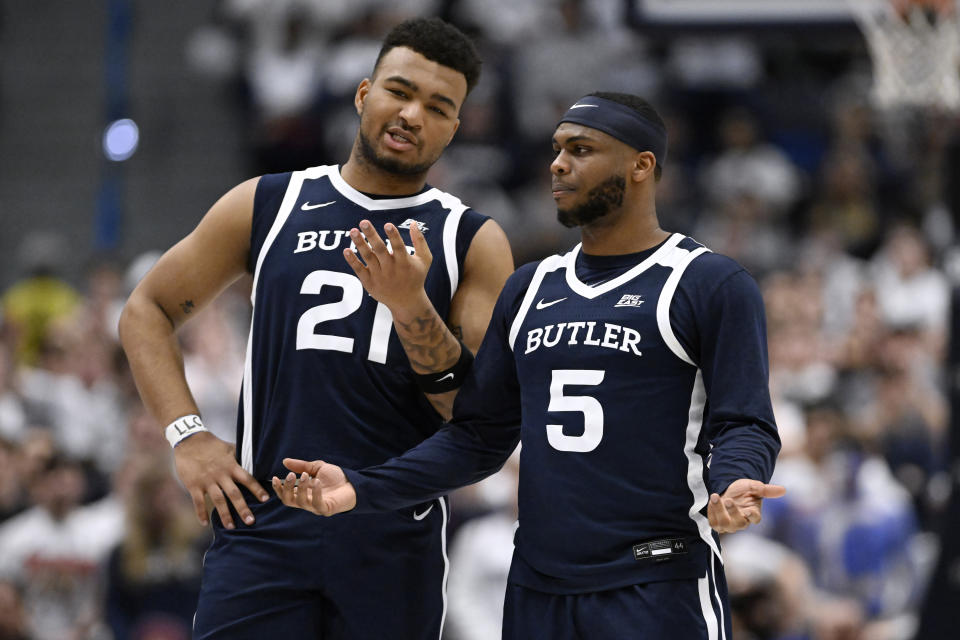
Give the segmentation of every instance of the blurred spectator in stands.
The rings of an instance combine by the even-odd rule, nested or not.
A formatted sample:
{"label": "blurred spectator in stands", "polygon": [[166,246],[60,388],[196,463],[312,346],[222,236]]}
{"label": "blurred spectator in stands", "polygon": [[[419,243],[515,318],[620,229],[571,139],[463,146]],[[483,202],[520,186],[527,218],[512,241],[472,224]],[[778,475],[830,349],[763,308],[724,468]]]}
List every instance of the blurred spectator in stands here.
{"label": "blurred spectator in stands", "polygon": [[878,246],[883,232],[881,216],[877,208],[874,178],[874,164],[864,149],[847,146],[832,149],[822,161],[813,201],[808,210],[808,232],[815,234],[825,231],[836,234],[847,252],[857,257],[864,258],[870,257]]}
{"label": "blurred spectator in stands", "polygon": [[[665,45],[664,58],[657,68],[663,70],[663,90],[669,93],[671,102],[678,111],[682,111],[689,125],[693,151],[690,155],[700,161],[720,147],[717,137],[720,117],[730,106],[749,103],[755,89],[774,87],[764,68],[764,53],[761,47],[745,34],[689,34],[679,33],[660,41]],[[688,188],[703,186],[701,176],[695,176]],[[670,156],[674,152],[671,143]]]}
{"label": "blurred spectator in stands", "polygon": [[805,560],[817,589],[833,597],[846,596],[853,598],[868,620],[886,620],[905,614],[915,605],[925,578],[913,552],[918,531],[914,509],[909,494],[891,473],[884,459],[856,441],[856,434],[843,412],[834,402],[809,407],[806,419],[806,444],[802,454],[780,458],[773,479],[790,487],[788,498],[779,505],[765,510],[761,531],[791,548]]}
{"label": "blurred spectator in stands", "polygon": [[458,640],[498,640],[501,636],[504,595],[507,585],[507,577],[513,553],[513,540],[517,527],[517,492],[519,473],[519,447],[498,473],[476,486],[487,489],[488,502],[494,506],[488,513],[471,519],[461,525],[451,545],[450,563],[448,631]]}
{"label": "blurred spectator in stands", "polygon": [[825,594],[816,601],[811,619],[812,640],[873,640],[873,637],[866,635],[865,630],[867,626],[865,613],[859,603],[851,598],[835,594]]}
{"label": "blurred spectator in stands", "polygon": [[841,372],[855,374],[869,370],[876,366],[881,344],[886,333],[886,329],[881,318],[875,290],[872,286],[865,286],[852,296],[854,304],[852,320],[844,332],[837,336],[832,345],[834,363]]}
{"label": "blurred spectator in stands", "polygon": [[203,552],[209,541],[207,533],[196,521],[190,503],[172,475],[169,453],[163,450],[163,456],[140,457],[131,471],[130,487],[125,499],[126,521],[126,535],[111,553],[107,565],[105,616],[115,640],[148,640],[159,636],[167,640],[185,640],[189,638],[200,585]]}
{"label": "blurred spectator in stands", "polygon": [[829,395],[833,391],[836,380],[836,371],[823,355],[823,345],[815,328],[793,323],[771,332],[769,336],[769,345],[771,365],[771,387],[775,387],[778,395],[801,404],[818,402]]}
{"label": "blurred spectator in stands", "polygon": [[855,421],[858,440],[885,459],[896,476],[909,492],[923,515],[929,479],[946,466],[942,447],[945,443],[948,413],[947,400],[939,384],[940,368],[925,351],[922,332],[915,327],[905,326],[887,331],[878,347],[875,373],[864,381],[864,400]]}
{"label": "blurred spectator in stands", "polygon": [[25,488],[29,488],[43,473],[57,453],[53,437],[49,428],[41,426],[32,426],[27,429],[21,442],[16,460],[19,475]]}
{"label": "blurred spectator in stands", "polygon": [[896,327],[915,326],[922,334],[923,341],[930,355],[940,359],[945,345],[949,304],[950,286],[946,276],[932,266],[929,246],[919,230],[909,225],[899,224],[891,228],[871,265],[871,273],[882,318],[885,324]]}
{"label": "blurred spectator in stands", "polygon": [[139,254],[130,261],[123,273],[121,298],[125,300],[140,281],[153,266],[163,253],[157,250],[148,250]]}
{"label": "blurred spectator in stands", "polygon": [[[532,144],[545,144],[551,137],[558,119],[575,96],[603,87],[607,91],[625,91],[652,97],[660,81],[660,73],[653,61],[643,54],[642,43],[627,26],[622,14],[626,4],[612,0],[594,1],[580,0],[546,0],[540,3],[540,16],[531,23],[532,30],[516,51],[516,67],[517,111],[520,129]],[[485,33],[494,33],[495,29],[484,29]]]}
{"label": "blurred spectator in stands", "polygon": [[21,391],[34,420],[50,426],[58,448],[66,455],[85,462],[105,477],[122,461],[126,437],[125,430],[117,427],[124,424],[117,380],[117,344],[103,337],[83,332],[80,317],[70,322],[61,323],[47,331],[38,366],[23,369],[21,375]]}
{"label": "blurred spectator in stands", "polygon": [[817,402],[831,394],[837,379],[835,370],[829,359],[829,352],[821,331],[823,311],[822,284],[816,273],[801,274],[778,272],[764,280],[763,288],[768,320],[768,343],[771,367],[770,378],[771,394],[801,404]]}
{"label": "blurred spectator in stands", "polygon": [[22,511],[28,506],[25,486],[20,475],[20,466],[18,462],[19,448],[17,444],[6,439],[0,437],[0,523]]}
{"label": "blurred spectator in stands", "polygon": [[814,592],[809,573],[802,559],[782,544],[764,538],[752,532],[744,532],[737,535],[722,537],[724,564],[730,596],[733,636],[738,640],[800,640],[809,638],[806,632],[812,612]]}
{"label": "blurred spectator in stands", "polygon": [[513,0],[459,0],[453,3],[451,19],[460,25],[468,25],[482,34],[483,38],[498,48],[513,48],[541,35],[546,23],[555,18],[555,13],[550,5],[559,3],[548,0],[529,0],[525,2],[517,2]]}
{"label": "blurred spectator in stands", "polygon": [[31,636],[28,630],[26,615],[24,610],[23,595],[23,587],[15,581],[0,578],[0,640],[31,640]]}
{"label": "blurred spectator in stands", "polygon": [[270,173],[319,164],[323,156],[323,135],[322,122],[312,110],[321,89],[324,40],[307,8],[289,3],[256,3],[259,8],[252,32],[254,37],[247,57],[246,74],[252,112],[256,173]]}
{"label": "blurred spectator in stands", "polygon": [[699,218],[693,232],[695,238],[715,250],[736,259],[756,277],[760,278],[777,269],[788,267],[792,262],[795,249],[786,231],[771,216],[770,212],[759,198],[748,192],[741,192],[725,200],[718,201],[713,208],[708,208]]}
{"label": "blurred spectator in stands", "polygon": [[916,207],[922,218],[922,224],[926,237],[937,251],[942,251],[955,241],[957,231],[948,202],[948,184],[954,181],[949,156],[949,147],[952,137],[958,128],[955,118],[948,113],[931,113],[929,118],[923,121],[916,137],[918,149],[912,168],[914,179],[910,181]]}
{"label": "blurred spectator in stands", "polygon": [[169,444],[166,439],[162,428],[141,403],[131,407],[127,415],[128,425],[128,436],[126,452],[127,458],[137,459],[141,457],[148,459],[169,452]]}
{"label": "blurred spectator in stands", "polygon": [[228,301],[219,298],[201,312],[194,321],[186,325],[181,335],[185,372],[195,399],[202,412],[205,425],[218,437],[228,442],[234,443],[236,436],[237,400],[240,394],[243,372],[243,341],[229,315],[230,309]]}
{"label": "blurred spectator in stands", "polygon": [[20,363],[33,364],[38,360],[43,342],[49,326],[56,321],[70,315],[79,303],[79,294],[58,276],[68,251],[67,240],[59,234],[44,231],[29,234],[19,246],[18,261],[25,276],[9,288],[0,298],[0,308],[2,319],[14,336],[16,361]]}
{"label": "blurred spectator in stands", "polygon": [[83,331],[116,343],[118,339],[117,326],[125,297],[123,282],[124,275],[118,264],[107,257],[97,257],[86,267],[85,280],[85,287],[79,321],[82,325]]}
{"label": "blurred spectator in stands", "polygon": [[737,259],[758,278],[772,270],[790,265],[794,248],[786,231],[786,215],[801,194],[801,173],[784,152],[768,142],[761,135],[759,123],[749,111],[740,106],[726,112],[718,125],[720,149],[705,165],[700,177],[709,209],[700,219],[695,231],[696,237],[714,249]]}
{"label": "blurred spectator in stands", "polygon": [[39,640],[62,640],[66,638],[82,638],[97,626],[99,620],[98,583],[99,567],[123,533],[122,507],[111,499],[80,507],[80,501],[85,491],[83,471],[78,464],[61,456],[54,456],[28,488],[35,506],[0,525],[0,576],[21,581],[25,586],[24,602],[31,632]]}
{"label": "blurred spectator in stands", "polygon": [[830,229],[821,229],[794,242],[799,246],[795,269],[808,277],[815,277],[819,282],[822,311],[819,323],[825,338],[836,351],[847,337],[856,320],[858,299],[865,284],[867,263],[848,254],[838,233]]}
{"label": "blurred spectator in stands", "polygon": [[13,359],[5,344],[0,341],[0,439],[18,441],[22,436],[27,425],[27,417],[23,401],[15,386],[15,371]]}
{"label": "blurred spectator in stands", "polygon": [[879,153],[880,142],[877,131],[874,111],[862,92],[850,86],[856,82],[849,78],[843,78],[836,83],[833,99],[828,113],[832,142],[836,148],[860,148],[869,150],[872,155]]}
{"label": "blurred spectator in stands", "polygon": [[702,174],[705,192],[713,203],[723,203],[746,194],[757,201],[757,206],[764,212],[766,220],[777,224],[801,194],[802,174],[785,153],[765,139],[761,134],[759,122],[750,111],[742,107],[735,107],[724,114],[719,125],[720,152],[708,162]]}
{"label": "blurred spectator in stands", "polygon": [[699,151],[694,140],[691,124],[682,111],[669,104],[665,104],[662,113],[668,131],[669,143],[668,165],[663,172],[657,187],[656,207],[659,219],[665,228],[688,235],[694,235],[697,224],[703,212],[701,186],[699,177]]}

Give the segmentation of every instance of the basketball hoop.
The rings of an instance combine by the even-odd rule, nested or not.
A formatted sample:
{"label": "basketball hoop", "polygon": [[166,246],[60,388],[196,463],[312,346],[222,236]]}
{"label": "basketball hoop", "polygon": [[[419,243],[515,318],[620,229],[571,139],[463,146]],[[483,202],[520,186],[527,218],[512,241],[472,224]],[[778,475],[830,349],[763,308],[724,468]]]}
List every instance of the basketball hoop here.
{"label": "basketball hoop", "polygon": [[947,112],[960,112],[960,26],[958,22],[960,0],[848,0],[857,21],[864,34],[873,63],[874,83],[871,96],[875,106],[881,110],[888,111],[903,107],[930,107]]}

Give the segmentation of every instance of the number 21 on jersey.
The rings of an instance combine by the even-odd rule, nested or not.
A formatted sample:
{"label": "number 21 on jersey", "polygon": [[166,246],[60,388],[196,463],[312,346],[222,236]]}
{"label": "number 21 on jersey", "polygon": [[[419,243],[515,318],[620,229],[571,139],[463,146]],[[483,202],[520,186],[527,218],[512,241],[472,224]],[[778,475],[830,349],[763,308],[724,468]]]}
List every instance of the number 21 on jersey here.
{"label": "number 21 on jersey", "polygon": [[[363,300],[364,291],[360,280],[355,276],[336,271],[316,270],[307,275],[302,284],[300,293],[306,295],[318,295],[325,285],[340,288],[343,293],[341,300],[311,307],[301,315],[297,325],[296,350],[312,349],[339,351],[349,353],[353,352],[355,338],[315,332],[317,326],[328,321],[346,318],[359,309]],[[368,359],[382,364],[386,363],[388,344],[393,321],[391,312],[386,306],[378,302],[371,331]]]}

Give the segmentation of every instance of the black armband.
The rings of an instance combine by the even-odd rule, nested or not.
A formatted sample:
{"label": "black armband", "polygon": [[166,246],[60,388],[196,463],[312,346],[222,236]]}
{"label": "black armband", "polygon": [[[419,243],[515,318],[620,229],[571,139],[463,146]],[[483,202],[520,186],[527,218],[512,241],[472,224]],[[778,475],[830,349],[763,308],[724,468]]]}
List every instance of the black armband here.
{"label": "black armband", "polygon": [[414,373],[415,380],[422,391],[429,394],[439,394],[459,389],[471,367],[474,357],[472,353],[460,340],[461,353],[459,358],[453,366],[443,371],[426,374]]}

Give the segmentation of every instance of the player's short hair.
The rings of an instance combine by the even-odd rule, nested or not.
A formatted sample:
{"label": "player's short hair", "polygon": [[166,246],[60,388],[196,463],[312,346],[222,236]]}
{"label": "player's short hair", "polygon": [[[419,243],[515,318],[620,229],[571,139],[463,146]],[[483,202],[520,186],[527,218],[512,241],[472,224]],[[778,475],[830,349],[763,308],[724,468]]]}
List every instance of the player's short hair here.
{"label": "player's short hair", "polygon": [[[662,118],[653,106],[646,100],[638,96],[632,94],[613,92],[596,91],[588,95],[608,100],[621,104],[632,109],[636,112],[643,118],[666,130],[666,126]],[[658,163],[654,171],[654,177],[656,181],[660,180],[662,173],[662,166]]]}
{"label": "player's short hair", "polygon": [[463,74],[466,80],[468,95],[478,82],[481,68],[481,61],[473,42],[456,27],[438,18],[415,18],[404,21],[395,26],[385,37],[374,66],[374,75],[382,58],[395,47],[406,47],[422,55],[426,58]]}

